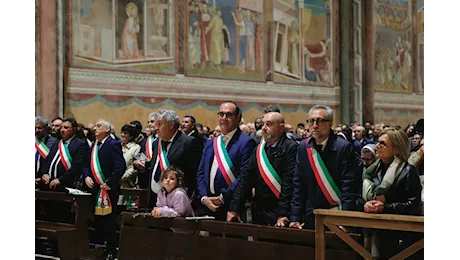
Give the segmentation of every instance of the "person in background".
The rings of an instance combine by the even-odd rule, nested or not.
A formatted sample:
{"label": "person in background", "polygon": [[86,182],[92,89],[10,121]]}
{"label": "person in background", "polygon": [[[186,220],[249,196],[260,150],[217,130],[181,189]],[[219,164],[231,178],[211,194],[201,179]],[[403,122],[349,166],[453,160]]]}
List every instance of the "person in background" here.
{"label": "person in background", "polygon": [[60,130],[62,122],[62,118],[60,117],[55,117],[51,122],[51,128],[50,135],[60,140]]}

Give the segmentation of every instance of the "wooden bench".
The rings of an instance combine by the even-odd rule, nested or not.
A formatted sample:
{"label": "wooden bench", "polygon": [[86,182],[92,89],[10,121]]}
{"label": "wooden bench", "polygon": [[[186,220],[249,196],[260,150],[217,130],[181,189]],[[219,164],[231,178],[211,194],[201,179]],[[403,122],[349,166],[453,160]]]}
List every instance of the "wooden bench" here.
{"label": "wooden bench", "polygon": [[119,194],[121,195],[135,197],[133,198],[139,197],[139,208],[146,208],[147,206],[148,189],[130,188],[126,188],[122,187],[121,189],[120,187],[120,192]]}
{"label": "wooden bench", "polygon": [[[266,260],[277,259],[286,259],[304,257],[313,259],[315,252],[315,233],[311,230],[303,230],[246,224],[222,222],[210,220],[191,221],[180,218],[155,218],[151,216],[139,215],[133,219],[134,213],[123,212],[121,229],[120,244],[118,256],[118,260],[135,259],[192,259],[209,260],[219,259],[224,260],[229,259],[262,259]],[[338,259],[342,260],[351,259],[355,260],[358,255],[345,243],[339,239],[332,233],[327,232],[326,237],[328,244],[327,250],[329,259]],[[351,234],[352,238],[359,242],[361,235]],[[209,235],[200,235],[200,231],[206,231]]]}
{"label": "wooden bench", "polygon": [[87,217],[89,210],[91,196],[85,195],[71,195],[64,192],[42,191],[37,190],[35,193],[36,200],[47,201],[59,201],[72,203],[76,203],[76,210],[74,222],[73,224],[61,223],[37,220],[36,219],[35,232],[36,238],[42,237],[46,237],[57,242],[57,249],[60,259],[79,259],[85,257],[98,256],[103,254],[103,252],[99,250],[90,250],[89,246],[88,235]]}
{"label": "wooden bench", "polygon": [[[318,209],[314,211],[316,223],[315,222],[316,260],[320,260],[327,259],[329,253],[325,249],[328,242],[325,238],[325,231],[324,226],[326,226],[344,241],[348,244],[365,259],[372,259],[372,255],[362,245],[358,243],[347,234],[337,227],[337,225],[368,228],[418,232],[424,232],[424,216],[418,216],[399,215],[389,214],[375,214],[359,212],[332,210]],[[424,244],[423,238],[391,258],[390,260],[405,259],[423,248]]]}

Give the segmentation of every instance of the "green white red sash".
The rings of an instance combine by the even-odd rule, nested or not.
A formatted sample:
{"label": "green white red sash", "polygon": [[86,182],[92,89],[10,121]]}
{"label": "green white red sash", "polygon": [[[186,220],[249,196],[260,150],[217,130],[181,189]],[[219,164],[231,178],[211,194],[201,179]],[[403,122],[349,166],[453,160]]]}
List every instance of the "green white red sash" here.
{"label": "green white red sash", "polygon": [[234,175],[234,167],[227,151],[221,135],[216,138],[214,138],[213,146],[216,159],[219,168],[228,186],[230,186],[235,180],[236,179]]}
{"label": "green white red sash", "polygon": [[[321,157],[318,152],[310,147],[307,147],[307,152],[310,163],[316,179],[324,195],[328,201],[332,205],[340,205],[341,201],[340,202],[341,192],[339,188],[338,188],[325,165]],[[306,142],[308,143],[309,138]]]}
{"label": "green white red sash", "polygon": [[58,148],[59,148],[59,151],[60,157],[64,167],[66,170],[67,171],[71,168],[72,160],[70,153],[68,149],[68,145],[61,140],[60,140]]}
{"label": "green white red sash", "polygon": [[166,151],[164,150],[163,149],[161,141],[161,139],[158,139],[158,157],[157,159],[159,163],[161,168],[161,172],[163,173],[169,166],[170,168],[170,164],[167,158]]}
{"label": "green white red sash", "polygon": [[269,161],[265,150],[266,142],[265,140],[261,140],[261,141],[257,148],[256,154],[258,166],[261,175],[268,186],[278,199],[280,197],[281,187],[281,179]]}
{"label": "green white red sash", "polygon": [[147,156],[148,160],[151,160],[152,159],[153,151],[153,141],[155,141],[151,139],[153,139],[152,136],[149,136],[146,141],[146,158]]}
{"label": "green white red sash", "polygon": [[49,153],[49,149],[45,144],[44,142],[37,138],[35,138],[35,147],[36,149],[43,158],[46,159]]}
{"label": "green white red sash", "polygon": [[[97,202],[95,208],[95,215],[106,215],[112,213],[112,206],[110,198],[105,188],[100,188],[97,195]],[[99,147],[96,145],[94,145],[91,155],[91,164],[90,164],[93,175],[96,182],[99,186],[105,184],[105,177],[101,169],[98,154]]]}

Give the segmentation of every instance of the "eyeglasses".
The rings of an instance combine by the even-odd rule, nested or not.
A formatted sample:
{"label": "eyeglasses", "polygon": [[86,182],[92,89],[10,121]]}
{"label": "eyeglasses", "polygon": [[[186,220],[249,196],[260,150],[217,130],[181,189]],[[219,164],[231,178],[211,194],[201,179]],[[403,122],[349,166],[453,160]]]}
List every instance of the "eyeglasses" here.
{"label": "eyeglasses", "polygon": [[319,118],[315,119],[307,119],[306,121],[308,125],[313,126],[316,121],[317,126],[321,126],[326,122],[330,122],[330,120]]}
{"label": "eyeglasses", "polygon": [[156,121],[154,120],[150,120],[146,123],[154,123]]}
{"label": "eyeglasses", "polygon": [[228,112],[218,112],[217,114],[220,118],[224,118],[224,116],[227,118],[229,118],[236,115],[236,113]]}
{"label": "eyeglasses", "polygon": [[388,147],[387,146],[387,145],[384,141],[378,140],[376,143],[376,145],[379,145],[383,147],[384,148]]}

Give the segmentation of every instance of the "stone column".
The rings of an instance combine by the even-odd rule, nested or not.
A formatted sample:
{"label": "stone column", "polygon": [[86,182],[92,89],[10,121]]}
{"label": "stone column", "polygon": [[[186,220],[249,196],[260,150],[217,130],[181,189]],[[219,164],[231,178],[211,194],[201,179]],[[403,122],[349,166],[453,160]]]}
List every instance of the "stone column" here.
{"label": "stone column", "polygon": [[56,33],[56,0],[41,0],[40,3],[40,76],[41,102],[41,116],[42,116],[50,120],[58,115],[58,97],[57,74],[56,43],[57,38]]}
{"label": "stone column", "polygon": [[350,65],[351,57],[351,43],[352,41],[350,28],[352,23],[351,6],[351,0],[341,0],[339,2],[340,14],[339,12],[340,30],[340,111],[341,109],[340,118],[340,123],[345,124],[350,124],[350,95],[351,69]]}
{"label": "stone column", "polygon": [[374,94],[375,96],[374,79],[374,67],[375,29],[374,20],[375,4],[374,0],[364,0],[364,22],[365,26],[364,31],[364,46],[363,79],[363,116],[364,120],[374,123],[374,109],[375,101]]}

